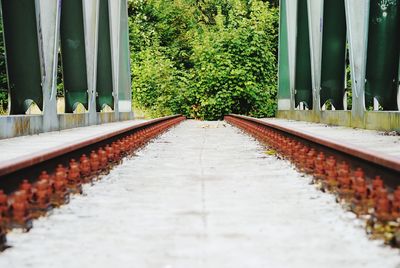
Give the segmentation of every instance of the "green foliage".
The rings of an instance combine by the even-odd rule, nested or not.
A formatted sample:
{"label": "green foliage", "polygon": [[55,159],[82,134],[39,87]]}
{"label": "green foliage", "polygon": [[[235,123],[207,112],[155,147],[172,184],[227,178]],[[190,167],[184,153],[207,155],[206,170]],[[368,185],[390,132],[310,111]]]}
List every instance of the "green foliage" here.
{"label": "green foliage", "polygon": [[[131,63],[133,79],[133,99],[138,108],[145,110],[152,116],[160,116],[181,113],[189,117],[208,120],[221,118],[228,113],[239,113],[258,117],[273,116],[276,110],[277,58],[278,0],[129,0],[129,14]],[[0,114],[6,113],[8,105],[8,91],[3,40],[0,37]],[[63,89],[61,63],[58,64],[57,95],[62,97]],[[0,23],[0,36],[3,30]]]}
{"label": "green foliage", "polygon": [[1,22],[0,25],[0,114],[5,114],[7,110],[8,104],[8,91],[7,76],[6,71],[5,56],[5,52],[3,38],[2,39],[3,33],[3,27]]}
{"label": "green foliage", "polygon": [[158,51],[148,48],[148,49],[141,51],[136,55],[137,59],[137,64],[133,64],[132,68],[134,85],[133,98],[153,116],[159,116],[177,113],[181,112],[180,111],[181,96],[179,90],[181,88],[186,84],[185,81],[178,78],[183,74],[173,66],[172,62]]}
{"label": "green foliage", "polygon": [[352,87],[351,72],[349,58],[349,50],[347,47],[346,60],[346,84],[347,102],[347,110],[351,110],[352,108]]}
{"label": "green foliage", "polygon": [[181,113],[189,117],[208,120],[221,119],[224,115],[232,112],[259,117],[274,116],[276,109],[277,59],[277,35],[278,11],[267,2],[259,0],[131,0],[129,4],[131,49],[133,81],[133,101],[139,108],[147,110],[153,117],[177,113]]}

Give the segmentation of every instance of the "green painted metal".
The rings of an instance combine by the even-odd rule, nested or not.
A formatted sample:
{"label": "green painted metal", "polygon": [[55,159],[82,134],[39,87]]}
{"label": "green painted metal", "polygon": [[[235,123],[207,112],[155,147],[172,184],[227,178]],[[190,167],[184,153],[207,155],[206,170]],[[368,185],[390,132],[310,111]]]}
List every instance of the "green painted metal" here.
{"label": "green painted metal", "polygon": [[288,45],[288,31],[287,27],[286,4],[286,0],[281,0],[280,9],[280,24],[279,47],[279,66],[278,95],[278,99],[291,99],[290,84],[289,64]]}
{"label": "green painted metal", "polygon": [[31,104],[35,102],[41,110],[43,107],[43,97],[41,84],[42,80],[38,38],[37,25],[35,6],[35,1],[29,0],[1,0],[3,20],[8,79],[11,104],[10,109],[10,114],[24,114]]}
{"label": "green painted metal", "polygon": [[337,110],[343,110],[343,100],[345,89],[345,69],[346,47],[346,20],[344,0],[324,0],[324,7],[323,31],[322,52],[321,83],[321,93],[320,91],[321,107],[329,99]]}
{"label": "green painted metal", "polygon": [[109,107],[114,108],[113,91],[113,85],[111,51],[110,26],[109,13],[109,9],[108,0],[100,0],[99,15],[98,42],[97,75],[97,81],[96,85],[97,95],[97,101],[96,103],[97,111],[100,111],[106,105],[111,106]]}
{"label": "green painted metal", "polygon": [[312,82],[311,69],[310,46],[308,20],[307,0],[298,0],[297,23],[296,57],[295,84],[295,106],[299,105],[300,102],[304,102],[309,109],[311,109],[313,104],[312,101]]}
{"label": "green painted metal", "polygon": [[84,24],[82,0],[68,0],[66,1],[62,1],[61,18],[60,29],[63,78],[65,93],[65,112],[70,113],[74,111],[78,103],[83,104],[87,110],[88,108],[88,86],[87,79],[86,56],[85,47]]}
{"label": "green painted metal", "polygon": [[370,5],[369,33],[368,46],[365,95],[367,107],[373,105],[373,98],[376,97],[384,110],[397,110],[398,73],[399,63],[400,27],[400,0],[371,0]]}

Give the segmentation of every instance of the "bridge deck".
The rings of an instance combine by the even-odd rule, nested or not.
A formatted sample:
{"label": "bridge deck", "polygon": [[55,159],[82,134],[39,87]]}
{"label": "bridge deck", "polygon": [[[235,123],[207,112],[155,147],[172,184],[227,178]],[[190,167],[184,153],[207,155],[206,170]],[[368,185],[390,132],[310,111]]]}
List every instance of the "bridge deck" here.
{"label": "bridge deck", "polygon": [[7,237],[13,247],[0,255],[0,267],[176,267],[396,267],[400,260],[397,250],[379,246],[381,242],[368,240],[359,222],[335,203],[332,196],[317,191],[313,185],[309,185],[309,179],[296,172],[289,163],[266,154],[264,148],[257,142],[223,122],[186,121],[161,137],[139,152],[136,157],[127,160],[94,186],[85,186],[86,196],[74,196],[70,204],[54,211],[52,216],[35,221],[35,227],[27,234],[20,234],[14,231]]}

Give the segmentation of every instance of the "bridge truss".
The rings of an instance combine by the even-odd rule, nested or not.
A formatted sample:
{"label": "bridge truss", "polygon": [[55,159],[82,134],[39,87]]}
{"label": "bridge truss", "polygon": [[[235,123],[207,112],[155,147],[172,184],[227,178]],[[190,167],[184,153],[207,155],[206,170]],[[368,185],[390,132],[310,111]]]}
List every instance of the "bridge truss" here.
{"label": "bridge truss", "polygon": [[[399,84],[400,18],[400,0],[280,0],[279,84],[278,101],[279,110],[278,116],[287,118],[365,128],[391,130],[400,128],[400,116],[399,109],[400,103]],[[346,92],[351,84],[351,111],[347,111]],[[350,73],[351,83],[346,83],[349,77],[345,73]],[[333,106],[332,110],[326,110],[327,104]]]}
{"label": "bridge truss", "polygon": [[[9,90],[9,116],[0,116],[0,138],[9,137],[95,124],[131,118],[131,89],[127,0],[23,0],[19,1],[9,0],[1,0],[1,6]],[[65,114],[57,114],[57,68],[61,60],[65,97]],[[42,110],[42,115],[26,115],[26,112],[33,102]],[[74,114],[77,104],[82,104],[88,112],[80,114]],[[107,113],[99,113],[106,105],[114,111]]]}

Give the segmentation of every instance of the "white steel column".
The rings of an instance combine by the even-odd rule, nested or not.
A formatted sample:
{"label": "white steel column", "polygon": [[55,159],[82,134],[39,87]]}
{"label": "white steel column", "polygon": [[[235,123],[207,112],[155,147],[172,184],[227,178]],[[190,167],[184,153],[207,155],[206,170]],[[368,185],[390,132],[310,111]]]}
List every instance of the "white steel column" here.
{"label": "white steel column", "polygon": [[89,110],[89,125],[97,124],[96,101],[96,91],[97,59],[98,36],[99,4],[99,0],[83,0],[84,25],[85,35],[85,45],[86,53],[87,73],[88,84]]}
{"label": "white steel column", "polygon": [[321,78],[322,49],[323,19],[323,0],[307,0],[308,14],[309,16],[308,20],[309,24],[310,40],[311,71],[312,71],[312,81],[313,107],[314,112],[320,110],[320,100]]}
{"label": "white steel column", "polygon": [[293,110],[295,105],[294,97],[295,93],[295,82],[296,60],[296,47],[297,25],[297,6],[298,4],[297,0],[287,0],[286,6],[287,8],[287,17],[288,39],[288,44],[289,66],[290,85],[291,97],[291,102],[290,109]]}
{"label": "white steel column", "polygon": [[43,100],[43,132],[58,130],[59,126],[57,112],[57,74],[59,41],[59,31],[61,4],[61,0],[37,0],[36,5],[38,21],[38,30],[41,61]]}
{"label": "white steel column", "polygon": [[368,34],[369,6],[370,2],[369,0],[345,0],[347,27],[351,73],[352,79],[352,115],[355,120],[359,121],[363,121],[365,109],[365,87],[366,65],[367,54]]}
{"label": "white steel column", "polygon": [[111,41],[112,57],[113,83],[114,90],[113,94],[114,98],[114,103],[116,115],[115,114],[117,120],[120,112],[131,112],[131,90],[130,67],[129,38],[128,15],[128,11],[127,0],[109,0],[110,14]]}
{"label": "white steel column", "polygon": [[121,19],[119,15],[121,7],[121,0],[108,0],[109,6],[110,27],[111,35],[110,33],[111,46],[112,68],[113,86],[114,108],[116,119],[118,121],[119,113],[119,96],[118,92],[119,84],[119,64],[120,50],[119,52],[120,32]]}

